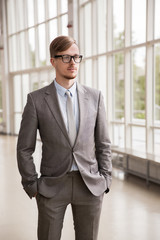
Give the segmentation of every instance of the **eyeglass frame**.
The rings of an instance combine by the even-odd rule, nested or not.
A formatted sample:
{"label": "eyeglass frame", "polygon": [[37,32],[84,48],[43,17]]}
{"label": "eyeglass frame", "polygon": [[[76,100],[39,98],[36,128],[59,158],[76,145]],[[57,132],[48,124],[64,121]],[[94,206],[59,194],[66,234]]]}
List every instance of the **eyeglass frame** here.
{"label": "eyeglass frame", "polygon": [[[61,57],[62,58],[62,62],[65,63],[70,63],[72,60],[73,59],[75,63],[79,63],[82,61],[82,57],[84,56],[80,55],[75,55],[73,56],[65,54],[63,55],[56,55],[52,58],[57,58]],[[63,57],[66,56],[70,57],[70,60],[67,62],[65,62]],[[76,62],[75,59],[75,57],[79,57],[80,61],[80,62]]]}

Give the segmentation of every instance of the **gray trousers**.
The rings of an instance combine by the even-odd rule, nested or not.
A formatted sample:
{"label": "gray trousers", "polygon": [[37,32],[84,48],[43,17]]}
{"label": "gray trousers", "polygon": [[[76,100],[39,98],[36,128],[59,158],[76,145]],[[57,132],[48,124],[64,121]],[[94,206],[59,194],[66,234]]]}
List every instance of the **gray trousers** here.
{"label": "gray trousers", "polygon": [[66,180],[63,188],[52,198],[47,198],[39,194],[37,196],[38,214],[38,240],[60,240],[61,236],[61,233],[63,225],[64,216],[67,205],[71,204],[73,216],[75,233],[75,240],[97,240],[99,221],[100,216],[103,197],[103,194],[98,197],[94,196],[88,189],[83,181],[79,172],[71,172],[66,175]]}

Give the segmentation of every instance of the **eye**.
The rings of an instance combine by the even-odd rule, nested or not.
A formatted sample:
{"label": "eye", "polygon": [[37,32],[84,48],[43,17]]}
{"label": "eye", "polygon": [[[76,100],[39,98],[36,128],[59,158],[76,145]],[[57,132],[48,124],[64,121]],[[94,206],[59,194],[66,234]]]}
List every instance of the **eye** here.
{"label": "eye", "polygon": [[66,60],[70,60],[70,56],[66,55],[62,57],[64,58],[62,59]]}
{"label": "eye", "polygon": [[79,60],[80,56],[78,55],[74,56],[75,61],[76,60]]}

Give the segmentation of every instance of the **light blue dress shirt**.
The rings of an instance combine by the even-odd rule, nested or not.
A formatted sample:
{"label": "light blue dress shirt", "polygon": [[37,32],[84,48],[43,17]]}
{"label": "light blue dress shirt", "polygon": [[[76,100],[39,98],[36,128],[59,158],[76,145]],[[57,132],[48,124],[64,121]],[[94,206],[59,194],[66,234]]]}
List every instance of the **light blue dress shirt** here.
{"label": "light blue dress shirt", "polygon": [[[67,90],[56,82],[56,80],[54,80],[54,82],[56,89],[59,103],[60,107],[60,108],[62,115],[67,131],[68,131],[68,126],[67,111],[66,107],[67,103],[67,97],[66,92]],[[76,125],[76,129],[78,133],[79,123],[79,108],[77,92],[77,86],[76,81],[70,89],[68,89],[70,91],[72,99],[74,113]],[[71,171],[77,171],[78,169],[77,165],[75,161],[74,160],[71,169]]]}

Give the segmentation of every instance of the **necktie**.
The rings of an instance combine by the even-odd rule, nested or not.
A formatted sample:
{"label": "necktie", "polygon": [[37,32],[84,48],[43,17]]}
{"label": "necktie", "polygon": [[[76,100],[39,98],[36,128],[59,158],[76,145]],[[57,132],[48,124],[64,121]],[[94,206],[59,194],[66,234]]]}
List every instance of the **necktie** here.
{"label": "necktie", "polygon": [[74,115],[73,110],[73,106],[71,96],[69,90],[66,91],[67,97],[67,110],[68,126],[68,133],[71,144],[73,147],[76,137],[76,127]]}

